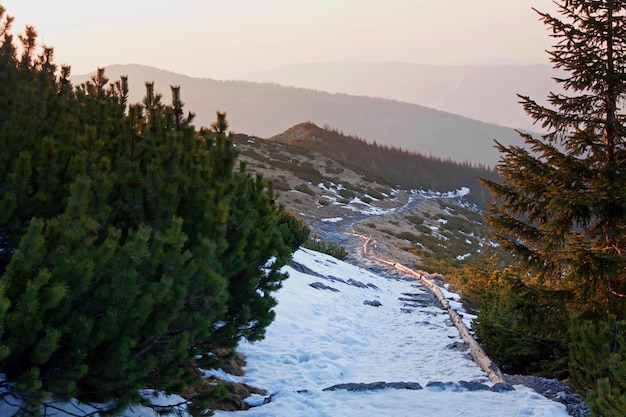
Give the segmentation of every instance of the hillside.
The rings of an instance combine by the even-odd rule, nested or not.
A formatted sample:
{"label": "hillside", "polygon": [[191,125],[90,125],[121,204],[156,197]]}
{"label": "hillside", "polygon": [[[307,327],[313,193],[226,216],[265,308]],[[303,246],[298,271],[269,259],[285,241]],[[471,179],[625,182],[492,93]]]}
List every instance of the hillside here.
{"label": "hillside", "polygon": [[[197,113],[196,124],[207,126],[213,121],[216,110],[226,111],[232,130],[268,138],[306,119],[320,126],[327,126],[371,142],[397,147],[445,159],[463,162],[467,161],[494,166],[500,157],[493,147],[493,138],[505,143],[522,144],[517,133],[512,129],[478,121],[415,104],[376,98],[327,93],[313,90],[285,87],[275,84],[238,81],[220,81],[190,77],[150,67],[138,65],[115,65],[106,68],[106,75],[112,80],[128,74],[130,87],[130,101],[134,103],[142,100],[145,90],[143,84],[147,81],[154,81],[156,90],[163,93],[164,101],[170,102],[170,85],[181,85],[181,92],[187,110]],[[79,83],[89,79],[90,75],[75,76],[71,77],[73,83]]]}
{"label": "hillside", "polygon": [[380,178],[388,183],[407,189],[420,189],[445,192],[466,187],[473,191],[465,200],[482,207],[489,196],[478,180],[478,176],[494,179],[498,176],[494,170],[483,166],[444,160],[376,143],[370,144],[357,138],[348,136],[334,130],[323,129],[310,122],[299,124],[268,140],[275,141],[318,152],[340,163],[360,169],[373,178]]}
{"label": "hillside", "polygon": [[[235,135],[235,142],[250,172],[257,173],[271,180],[281,202],[305,221],[316,236],[347,247],[352,254],[360,250],[358,241],[351,238],[354,234],[368,236],[379,243],[379,249],[387,251],[387,256],[407,265],[431,266],[431,260],[446,259],[453,263],[459,263],[488,245],[487,233],[480,214],[469,201],[484,197],[474,187],[476,176],[492,173],[487,170],[427,158],[410,153],[378,148],[363,141],[320,128],[310,123],[301,123],[270,139],[261,139],[243,135]],[[400,184],[395,176],[415,169],[418,174],[420,165],[442,177],[426,175],[422,178],[417,174]],[[439,188],[427,185],[434,180],[439,183]],[[446,172],[458,174],[445,176]]]}

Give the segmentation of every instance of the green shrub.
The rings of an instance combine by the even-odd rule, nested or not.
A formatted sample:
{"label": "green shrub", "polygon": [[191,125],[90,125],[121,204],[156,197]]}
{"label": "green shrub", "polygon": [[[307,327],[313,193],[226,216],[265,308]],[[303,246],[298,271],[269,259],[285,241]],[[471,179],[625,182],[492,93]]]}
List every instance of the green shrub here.
{"label": "green shrub", "polygon": [[568,298],[567,293],[547,290],[536,287],[531,287],[523,283],[518,272],[511,268],[502,271],[495,271],[490,278],[481,299],[480,310],[474,328],[477,336],[487,352],[495,358],[506,372],[515,373],[537,374],[548,377],[562,379],[567,377],[566,367],[567,357],[567,329],[563,324],[568,322],[566,302]]}
{"label": "green shrub", "polygon": [[378,200],[384,200],[385,198],[385,196],[378,190],[371,187],[369,187],[365,190],[365,194],[366,194]]}
{"label": "green shrub", "polygon": [[[271,184],[246,172],[243,164],[237,169],[238,152],[225,132],[228,126],[225,113],[218,113],[212,130],[197,130],[192,126],[193,114],[184,114],[179,89],[173,86],[171,105],[164,104],[148,82],[143,103],[127,106],[128,89],[126,77],[110,84],[102,68],[89,81],[74,89],[69,80],[69,68],[63,68],[58,78],[48,49],[35,58],[33,49],[17,54],[6,36],[0,49],[0,72],[12,81],[0,84],[0,97],[13,97],[12,101],[0,100],[0,136],[12,139],[0,141],[0,288],[5,296],[0,298],[0,371],[6,378],[4,394],[15,394],[26,415],[35,415],[49,398],[101,403],[103,412],[115,413],[132,403],[150,404],[141,390],[150,388],[170,394],[185,394],[189,386],[200,382],[197,367],[217,366],[221,349],[234,347],[241,339],[260,340],[274,316],[275,300],[272,295],[287,276],[280,271],[308,230],[277,206]],[[212,396],[221,394],[219,389],[188,398],[199,414]],[[34,41],[36,34],[30,28],[25,36]]]}
{"label": "green shrub", "polygon": [[312,163],[308,162],[303,162],[298,165],[291,166],[294,173],[298,178],[316,185],[323,182],[324,178],[322,174],[318,171]]}
{"label": "green shrub", "polygon": [[324,198],[321,198],[316,202],[322,206],[326,206],[330,205],[330,201],[328,199]]}
{"label": "green shrub", "polygon": [[472,223],[465,218],[458,216],[453,216],[448,218],[446,223],[442,225],[442,227],[449,230],[453,232],[460,231],[466,234],[472,233],[474,229]]}
{"label": "green shrub", "polygon": [[352,191],[350,189],[344,188],[339,190],[338,189],[338,193],[344,200],[345,201],[349,202],[351,200],[356,197],[356,194]]}
{"label": "green shrub", "polygon": [[595,416],[621,416],[626,415],[626,321],[618,319],[611,314],[608,319],[598,322],[571,319],[570,330],[570,337],[571,341],[569,347],[570,354],[569,367],[572,383],[582,392],[586,392],[587,403]]}
{"label": "green shrub", "polygon": [[403,231],[403,232],[396,233],[395,235],[398,239],[407,240],[413,244],[419,241],[420,237],[412,233],[407,231]]}
{"label": "green shrub", "polygon": [[418,215],[407,215],[406,218],[409,222],[417,226],[423,225],[424,221],[424,219],[422,216]]}
{"label": "green shrub", "polygon": [[298,218],[292,213],[283,208],[278,225],[284,243],[288,245],[292,250],[296,250],[308,240],[310,232],[309,228],[302,220]]}
{"label": "green shrub", "polygon": [[297,191],[314,196],[316,195],[315,191],[312,190],[308,185],[309,184],[299,184],[294,187],[294,189]]}
{"label": "green shrub", "polygon": [[336,258],[340,260],[345,260],[349,255],[347,251],[343,246],[321,240],[315,236],[309,239],[302,245],[306,248],[319,252],[327,254]]}

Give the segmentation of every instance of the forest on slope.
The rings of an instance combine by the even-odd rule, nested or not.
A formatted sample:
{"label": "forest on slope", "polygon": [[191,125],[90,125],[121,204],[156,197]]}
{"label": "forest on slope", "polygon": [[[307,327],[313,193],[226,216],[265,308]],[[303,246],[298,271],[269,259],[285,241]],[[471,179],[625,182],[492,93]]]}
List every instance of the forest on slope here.
{"label": "forest on slope", "polygon": [[251,71],[241,75],[243,79],[258,82],[271,82],[286,86],[319,90],[331,93],[339,92],[357,96],[380,97],[416,104],[481,121],[528,131],[541,131],[541,127],[521,109],[517,93],[541,98],[548,91],[556,89],[551,77],[563,75],[562,71],[555,70],[548,63],[542,64],[458,65],[436,65],[424,63],[400,62],[336,62],[301,63],[263,70]]}

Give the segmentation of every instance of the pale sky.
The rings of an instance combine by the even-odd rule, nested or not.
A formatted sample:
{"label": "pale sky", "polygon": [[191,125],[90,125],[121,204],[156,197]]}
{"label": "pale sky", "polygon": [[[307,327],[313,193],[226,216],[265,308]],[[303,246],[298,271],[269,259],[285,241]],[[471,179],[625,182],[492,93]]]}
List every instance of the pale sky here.
{"label": "pale sky", "polygon": [[71,64],[73,74],[89,73],[100,66],[134,63],[149,65],[192,76],[222,78],[232,78],[247,72],[297,63],[337,61],[359,61],[372,62],[389,61],[436,64],[548,63],[546,51],[553,43],[548,31],[531,8],[553,12],[555,8],[551,0],[175,0],[112,0],[106,1],[78,0],[0,0],[8,13],[16,18],[12,32],[21,34],[27,24],[34,26],[45,44],[54,47],[57,64]]}

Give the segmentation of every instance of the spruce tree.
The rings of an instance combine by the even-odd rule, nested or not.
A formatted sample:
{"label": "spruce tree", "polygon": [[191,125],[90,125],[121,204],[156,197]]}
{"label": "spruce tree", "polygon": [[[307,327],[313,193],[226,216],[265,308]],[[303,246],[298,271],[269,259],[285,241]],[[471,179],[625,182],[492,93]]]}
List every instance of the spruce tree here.
{"label": "spruce tree", "polygon": [[502,154],[498,169],[503,179],[502,183],[484,180],[496,199],[488,211],[487,218],[503,247],[516,255],[517,259],[537,282],[550,288],[571,291],[576,297],[574,309],[596,317],[612,313],[624,318],[626,312],[624,300],[626,295],[626,188],[626,157],[624,115],[618,111],[626,96],[626,27],[624,23],[626,3],[620,0],[568,0],[557,2],[563,20],[545,13],[539,13],[543,22],[551,28],[553,37],[558,41],[549,55],[555,67],[566,71],[570,75],[555,80],[570,94],[551,93],[548,97],[549,105],[544,106],[525,96],[520,95],[525,111],[549,132],[539,137],[524,133],[525,147],[496,145]]}
{"label": "spruce tree", "polygon": [[[555,79],[565,93],[549,93],[546,106],[520,94],[523,109],[548,133],[539,136],[522,133],[526,145],[522,147],[497,145],[502,155],[498,168],[503,182],[483,180],[495,198],[486,216],[503,248],[514,255],[516,272],[524,286],[567,300],[564,308],[571,316],[569,337],[561,336],[570,348],[569,368],[577,386],[589,392],[588,398],[596,415],[623,415],[623,401],[614,401],[624,395],[626,345],[622,337],[616,337],[616,329],[623,331],[626,309],[626,135],[623,108],[626,96],[626,2],[619,0],[556,0],[560,17],[538,12],[541,19],[551,30],[551,35],[557,41],[549,55],[554,67],[564,71],[565,76]],[[531,335],[539,328],[542,339],[551,336],[530,320],[540,317],[551,322],[564,312],[550,312],[540,300],[528,298],[525,302],[535,303],[533,316],[524,318],[530,323],[521,329]],[[483,330],[487,329],[490,318],[478,314]]]}

